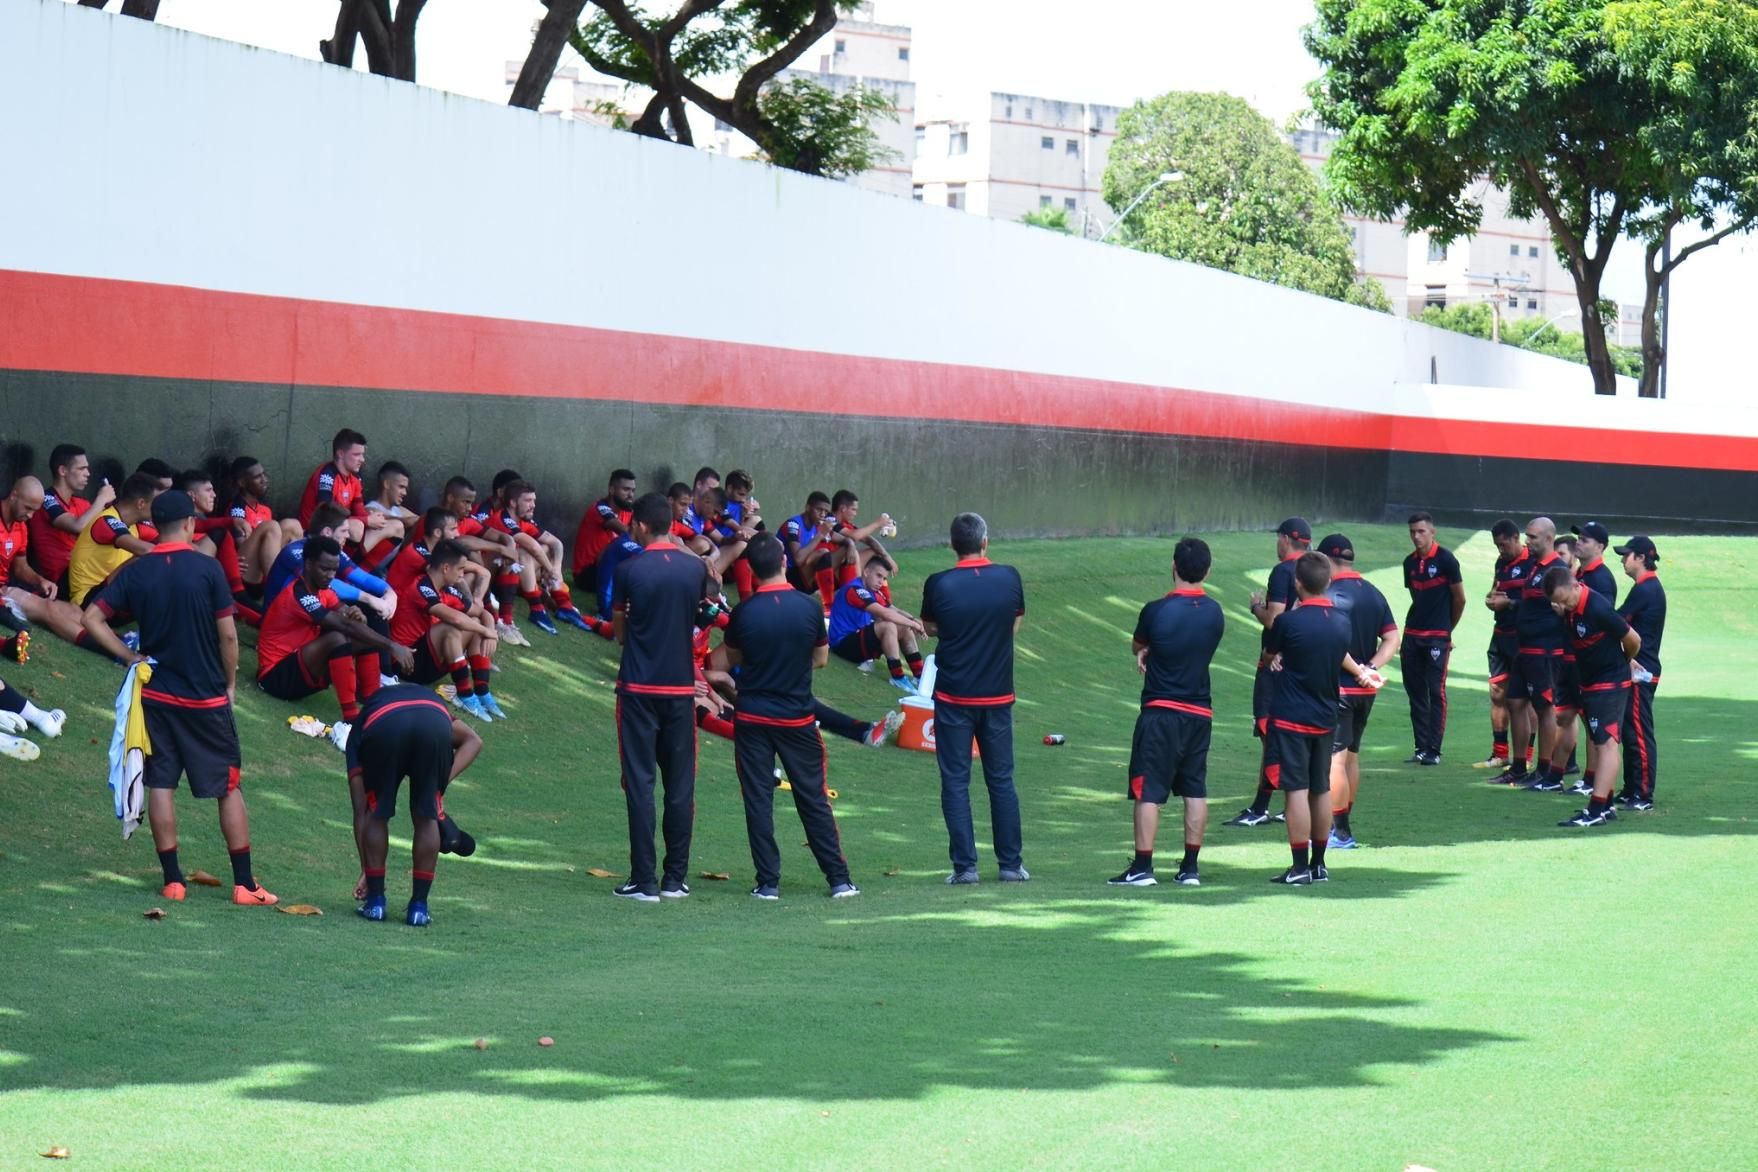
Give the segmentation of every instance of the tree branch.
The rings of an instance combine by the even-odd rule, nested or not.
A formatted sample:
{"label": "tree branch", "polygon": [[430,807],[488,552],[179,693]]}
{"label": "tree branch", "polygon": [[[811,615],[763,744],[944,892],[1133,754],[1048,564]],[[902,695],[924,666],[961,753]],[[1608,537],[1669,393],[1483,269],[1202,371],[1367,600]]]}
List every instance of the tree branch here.
{"label": "tree branch", "polygon": [[145,20],[151,22],[155,20],[160,0],[124,0],[121,11],[121,15]]}
{"label": "tree branch", "polygon": [[1677,268],[1684,259],[1704,249],[1712,246],[1729,236],[1745,230],[1758,222],[1758,216],[1748,216],[1722,229],[1700,241],[1695,242],[1676,253],[1670,262],[1662,268],[1661,273],[1666,274]]}
{"label": "tree branch", "polygon": [[396,13],[391,25],[390,32],[394,76],[401,80],[414,82],[416,75],[416,25],[427,0],[399,0]]}
{"label": "tree branch", "polygon": [[832,30],[840,18],[834,0],[816,0],[813,19],[769,57],[750,66],[737,83],[732,99],[733,105],[756,110],[756,96],[766,84],[803,54],[805,50]]}
{"label": "tree branch", "polygon": [[320,56],[323,61],[346,68],[352,68],[355,47],[359,32],[359,25],[353,0],[343,0],[339,7],[332,39],[319,41]]}
{"label": "tree branch", "polygon": [[671,116],[674,141],[684,146],[694,146],[693,135],[688,119],[688,112],[685,100],[680,94],[673,92],[669,97],[667,105]]}
{"label": "tree branch", "polygon": [[562,53],[569,41],[569,34],[576,26],[588,0],[544,0],[546,11],[514,86],[509,102],[512,107],[538,110],[549,83],[556,73]]}

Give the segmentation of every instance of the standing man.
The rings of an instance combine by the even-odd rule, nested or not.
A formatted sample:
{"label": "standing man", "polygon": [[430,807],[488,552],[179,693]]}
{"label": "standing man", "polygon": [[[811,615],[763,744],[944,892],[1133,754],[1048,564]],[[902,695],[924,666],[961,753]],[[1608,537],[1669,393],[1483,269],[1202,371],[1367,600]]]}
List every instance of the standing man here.
{"label": "standing man", "polygon": [[[1320,541],[1319,552],[1331,559],[1333,567],[1330,591],[1335,608],[1347,618],[1351,632],[1350,653],[1353,660],[1376,672],[1399,651],[1399,631],[1390,607],[1382,593],[1353,568],[1353,543],[1343,534],[1332,534]],[[1328,849],[1356,849],[1350,818],[1360,785],[1359,751],[1377,692],[1375,687],[1362,684],[1346,670],[1340,676],[1337,721],[1330,766],[1332,826],[1327,843]]]}
{"label": "standing man", "polygon": [[969,793],[973,736],[980,750],[984,777],[990,800],[994,849],[1001,882],[1026,882],[1031,877],[1023,865],[1020,808],[1013,780],[1013,679],[1014,639],[1025,612],[1023,585],[1016,569],[989,561],[986,522],[980,515],[966,512],[954,517],[950,528],[951,545],[958,559],[954,567],[931,575],[925,583],[920,618],[927,635],[937,637],[938,678],[934,693],[936,754],[941,776],[942,809],[949,833],[952,870],[947,884],[973,884],[980,881]]}
{"label": "standing man", "polygon": [[[1485,605],[1493,614],[1493,626],[1488,652],[1488,687],[1491,707],[1492,753],[1485,760],[1474,764],[1474,768],[1508,769],[1510,765],[1509,739],[1512,716],[1506,696],[1506,686],[1514,667],[1518,649],[1513,605],[1518,599],[1524,577],[1530,565],[1528,555],[1521,545],[1519,528],[1511,519],[1501,518],[1494,523],[1490,532],[1498,554],[1494,570],[1494,586],[1485,599]],[[1529,728],[1522,736],[1530,739]]]}
{"label": "standing man", "polygon": [[1401,670],[1409,704],[1415,751],[1406,764],[1439,766],[1447,714],[1446,680],[1452,645],[1452,633],[1466,609],[1460,567],[1455,555],[1438,544],[1433,519],[1427,512],[1416,512],[1407,521],[1413,552],[1403,560],[1404,580],[1411,599],[1406,617],[1401,646]]}
{"label": "standing man", "polygon": [[832,899],[859,896],[840,848],[840,837],[826,793],[824,744],[815,723],[811,673],[827,663],[829,650],[820,607],[787,583],[784,548],[773,535],[759,534],[745,550],[758,586],[733,612],[721,646],[714,653],[713,667],[722,671],[741,665],[739,701],[734,720],[734,751],[756,877],[752,895],[761,900],[778,900],[782,858],[774,837],[773,806],[775,760],[779,757],[814,856],[829,885]]}
{"label": "standing man", "polygon": [[1616,803],[1634,811],[1652,811],[1659,755],[1654,737],[1653,699],[1661,676],[1660,652],[1666,617],[1666,595],[1656,572],[1659,554],[1650,537],[1637,535],[1613,550],[1622,560],[1624,573],[1633,580],[1618,611],[1642,640],[1632,675],[1630,701],[1623,728],[1624,785]]}
{"label": "standing man", "polygon": [[[233,875],[232,903],[244,906],[273,906],[278,898],[257,884],[253,874],[247,809],[240,788],[240,749],[232,714],[238,650],[232,599],[219,565],[190,546],[195,509],[188,495],[172,489],[153,500],[152,515],[161,543],[117,572],[83,613],[84,628],[105,652],[130,664],[155,660],[152,677],[140,694],[151,751],[144,762],[149,822],[163,872],[163,898],[184,900],[188,890],[179,864],[175,793],[179,778],[186,776],[196,799],[217,799],[220,825],[229,852]],[[129,649],[108,625],[111,615],[132,613],[140,629],[140,653]]]}
{"label": "standing man", "polygon": [[[625,792],[631,851],[630,878],[613,893],[642,903],[689,896],[687,877],[692,833],[696,754],[694,717],[695,669],[691,643],[699,604],[715,590],[703,560],[670,540],[672,509],[668,497],[652,492],[635,501],[630,532],[643,550],[616,565],[612,596],[614,634],[624,650],[618,675],[616,712],[623,788]],[[664,877],[656,875],[654,793],[656,774],[664,777]]]}
{"label": "standing man", "polygon": [[1569,569],[1557,564],[1546,571],[1542,584],[1565,631],[1569,648],[1573,651],[1579,674],[1582,710],[1591,741],[1592,764],[1596,783],[1587,808],[1558,824],[1567,827],[1597,826],[1617,818],[1612,806],[1612,788],[1621,767],[1622,722],[1628,710],[1634,660],[1640,649],[1640,638],[1609,601],[1575,578]]}
{"label": "standing man", "polygon": [[1268,666],[1271,657],[1263,647],[1267,644],[1268,632],[1278,616],[1294,605],[1296,598],[1294,567],[1296,561],[1310,547],[1311,531],[1309,523],[1301,517],[1291,517],[1281,523],[1276,532],[1277,565],[1270,571],[1266,590],[1250,596],[1250,610],[1263,627],[1253,690],[1253,733],[1261,742],[1260,768],[1257,785],[1251,804],[1223,826],[1256,827],[1272,821],[1268,810],[1274,788],[1274,760],[1267,731],[1272,682]]}
{"label": "standing man", "polygon": [[1550,756],[1556,737],[1555,693],[1556,675],[1562,660],[1563,627],[1550,605],[1542,584],[1543,575],[1559,560],[1554,550],[1555,524],[1549,517],[1534,518],[1525,529],[1527,558],[1517,597],[1511,600],[1492,592],[1487,601],[1493,610],[1512,612],[1518,651],[1505,689],[1514,734],[1510,767],[1492,780],[1492,784],[1521,786],[1527,782],[1526,752],[1531,739],[1537,741],[1538,781],[1548,777]]}
{"label": "standing man", "polygon": [[1129,795],[1134,804],[1134,857],[1123,873],[1107,881],[1111,886],[1156,886],[1153,856],[1161,808],[1175,793],[1183,802],[1184,853],[1173,881],[1179,885],[1200,886],[1198,859],[1207,819],[1206,767],[1213,726],[1209,668],[1226,626],[1222,609],[1202,588],[1213,561],[1208,545],[1200,539],[1185,537],[1174,547],[1172,592],[1141,609],[1131,643],[1136,665],[1143,678],[1141,709],[1134,730],[1128,774]]}
{"label": "standing man", "polygon": [[1331,579],[1331,562],[1321,554],[1309,551],[1296,562],[1298,603],[1269,628],[1266,644],[1274,677],[1268,733],[1275,756],[1276,784],[1284,791],[1292,865],[1270,881],[1279,885],[1306,886],[1329,879],[1324,858],[1332,819],[1330,793],[1331,758],[1337,723],[1339,666],[1362,687],[1371,686],[1371,677],[1349,655],[1350,624],[1325,594]]}

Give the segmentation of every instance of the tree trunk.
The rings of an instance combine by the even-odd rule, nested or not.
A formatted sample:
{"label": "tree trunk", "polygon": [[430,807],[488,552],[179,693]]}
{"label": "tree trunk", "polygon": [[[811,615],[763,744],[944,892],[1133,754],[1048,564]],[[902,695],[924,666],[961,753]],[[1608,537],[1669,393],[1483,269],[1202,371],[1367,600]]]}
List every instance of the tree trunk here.
{"label": "tree trunk", "polygon": [[549,84],[555,73],[570,33],[577,25],[588,0],[545,0],[546,11],[514,86],[509,105],[534,111],[538,109]]}
{"label": "tree trunk", "polygon": [[1670,234],[1670,228],[1659,240],[1650,244],[1646,250],[1644,267],[1645,291],[1641,329],[1641,343],[1643,366],[1637,394],[1642,398],[1658,398],[1661,372],[1665,357],[1659,326],[1659,299],[1667,277],[1664,263],[1660,266],[1655,265],[1656,257],[1662,254]]}
{"label": "tree trunk", "polygon": [[134,17],[151,22],[155,20],[160,0],[124,0],[121,11],[122,16]]}
{"label": "tree trunk", "polygon": [[1581,312],[1583,339],[1587,362],[1592,375],[1595,395],[1613,395],[1617,393],[1616,372],[1611,357],[1599,304],[1600,281],[1598,272],[1594,272],[1585,279],[1577,281],[1577,297]]}
{"label": "tree trunk", "polygon": [[390,31],[393,76],[401,80],[412,82],[416,80],[416,26],[426,0],[400,0]]}

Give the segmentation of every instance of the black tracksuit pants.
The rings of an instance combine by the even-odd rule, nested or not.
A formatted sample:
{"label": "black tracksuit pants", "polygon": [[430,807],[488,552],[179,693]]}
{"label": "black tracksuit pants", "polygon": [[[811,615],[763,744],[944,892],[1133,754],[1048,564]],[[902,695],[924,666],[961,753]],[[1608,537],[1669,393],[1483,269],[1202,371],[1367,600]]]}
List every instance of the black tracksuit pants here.
{"label": "black tracksuit pants", "polygon": [[791,726],[763,723],[741,712],[735,716],[734,757],[746,814],[747,831],[758,885],[779,885],[782,859],[774,834],[773,803],[777,785],[773,772],[777,756],[790,783],[795,806],[806,832],[809,846],[825,878],[832,886],[849,882],[849,869],[841,851],[839,832],[826,793],[826,758],[822,737],[809,716],[803,725]]}
{"label": "black tracksuit pants", "polygon": [[620,693],[617,703],[619,753],[630,837],[630,882],[651,893],[657,886],[655,846],[655,781],[662,775],[664,784],[663,831],[666,849],[663,878],[681,884],[687,878],[693,823],[697,739],[692,696],[660,696]]}

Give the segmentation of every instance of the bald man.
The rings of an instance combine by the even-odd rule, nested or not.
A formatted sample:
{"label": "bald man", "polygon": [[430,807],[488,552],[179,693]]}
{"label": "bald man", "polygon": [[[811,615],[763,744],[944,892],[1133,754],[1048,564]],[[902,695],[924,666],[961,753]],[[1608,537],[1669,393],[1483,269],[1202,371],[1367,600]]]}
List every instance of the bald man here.
{"label": "bald man", "polygon": [[[1500,784],[1552,789],[1551,758],[1556,745],[1558,729],[1555,707],[1557,676],[1563,660],[1564,628],[1542,583],[1547,569],[1561,563],[1555,551],[1556,526],[1548,516],[1530,520],[1525,530],[1529,569],[1516,598],[1492,595],[1489,604],[1495,610],[1512,608],[1518,649],[1505,689],[1515,735],[1508,769],[1492,780]],[[1537,776],[1528,779],[1525,758],[1527,743],[1534,731],[1538,739]],[[1560,776],[1553,787],[1561,789]]]}
{"label": "bald man", "polygon": [[23,476],[14,483],[9,494],[0,503],[0,596],[5,600],[4,614],[0,614],[0,624],[11,628],[17,633],[0,643],[0,652],[23,663],[27,657],[30,624],[45,627],[64,639],[97,651],[96,645],[86,645],[81,613],[78,608],[58,599],[58,585],[38,574],[26,559],[29,521],[43,507],[45,492],[42,482],[34,476]]}

